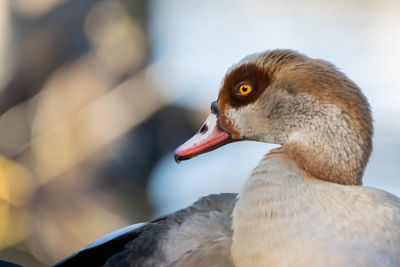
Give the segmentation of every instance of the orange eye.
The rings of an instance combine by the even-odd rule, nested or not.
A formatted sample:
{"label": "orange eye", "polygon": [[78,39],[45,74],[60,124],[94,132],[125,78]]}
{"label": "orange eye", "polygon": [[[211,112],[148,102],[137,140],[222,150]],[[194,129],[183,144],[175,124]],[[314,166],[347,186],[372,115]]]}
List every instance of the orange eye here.
{"label": "orange eye", "polygon": [[249,94],[252,90],[252,87],[250,85],[246,84],[242,85],[241,85],[238,90],[238,93],[241,95],[245,95]]}

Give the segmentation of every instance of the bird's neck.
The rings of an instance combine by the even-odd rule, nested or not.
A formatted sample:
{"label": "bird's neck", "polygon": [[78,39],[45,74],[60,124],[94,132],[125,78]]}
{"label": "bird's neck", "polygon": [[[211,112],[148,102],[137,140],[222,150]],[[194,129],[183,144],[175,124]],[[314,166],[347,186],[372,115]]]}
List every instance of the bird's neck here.
{"label": "bird's neck", "polygon": [[312,201],[322,201],[324,193],[319,190],[320,186],[335,185],[313,177],[309,175],[298,166],[296,162],[287,157],[282,153],[273,152],[265,156],[245,183],[240,193],[232,215],[233,219],[233,241],[231,251],[235,266],[262,266],[267,262],[275,267],[272,257],[284,252],[292,240],[296,236],[297,226],[301,227],[305,220],[309,220],[309,214],[313,208],[319,208],[312,205]]}
{"label": "bird's neck", "polygon": [[[361,185],[363,172],[368,161],[372,147],[372,127],[369,114],[366,112],[362,115],[349,111],[349,107],[338,108],[338,107],[329,103],[320,103],[316,106],[315,101],[311,100],[306,96],[301,99],[302,104],[297,108],[301,110],[310,110],[310,113],[305,112],[298,114],[293,118],[289,115],[278,119],[278,123],[272,126],[267,123],[259,123],[260,127],[259,133],[256,137],[257,140],[273,143],[278,143],[283,144],[283,146],[270,152],[282,154],[296,162],[299,167],[310,175],[322,180],[334,183],[346,185]],[[297,103],[292,103],[295,108]]]}
{"label": "bird's neck", "polygon": [[233,241],[231,251],[235,266],[260,266],[264,264],[265,260],[265,253],[271,253],[266,251],[265,248],[274,248],[279,249],[281,242],[286,242],[281,234],[285,232],[276,228],[291,224],[297,210],[302,208],[299,200],[299,196],[294,197],[295,192],[302,187],[302,170],[291,160],[289,160],[277,154],[268,154],[253,171],[251,175],[245,183],[240,193],[232,215],[233,219]]}
{"label": "bird's neck", "polygon": [[300,133],[294,134],[289,137],[289,142],[278,148],[273,150],[268,154],[279,154],[296,162],[297,166],[303,170],[309,175],[328,182],[346,185],[362,185],[362,176],[370,154],[371,148],[370,138],[365,140],[358,137],[355,131],[343,130],[338,128],[337,132],[329,134],[329,132],[320,133],[316,132],[308,131],[302,134]]}

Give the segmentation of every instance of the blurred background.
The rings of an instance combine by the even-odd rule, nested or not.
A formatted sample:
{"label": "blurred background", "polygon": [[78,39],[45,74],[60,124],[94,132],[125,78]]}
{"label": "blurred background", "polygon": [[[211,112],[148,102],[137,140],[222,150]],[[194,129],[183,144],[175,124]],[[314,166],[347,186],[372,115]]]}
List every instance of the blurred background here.
{"label": "blurred background", "polygon": [[227,68],[249,53],[276,48],[291,48],[302,52],[311,57],[327,59],[335,64],[359,85],[370,101],[375,121],[374,151],[364,177],[364,184],[384,189],[400,196],[400,81],[398,73],[400,69],[400,2],[396,0],[344,0],[254,1],[222,0],[218,1],[150,0],[2,0],[0,4],[0,258],[28,266],[46,266],[85,246],[105,234],[124,226],[153,218],[186,206],[203,195],[221,192],[237,192],[251,170],[272,145],[250,142],[235,143],[177,166],[173,160],[173,150],[197,130],[207,115],[211,101],[216,99],[220,83]]}

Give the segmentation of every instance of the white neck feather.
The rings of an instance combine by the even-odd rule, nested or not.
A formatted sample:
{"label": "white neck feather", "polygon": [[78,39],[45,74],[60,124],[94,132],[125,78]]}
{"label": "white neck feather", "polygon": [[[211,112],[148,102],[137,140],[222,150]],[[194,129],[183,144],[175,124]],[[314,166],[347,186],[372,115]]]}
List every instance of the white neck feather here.
{"label": "white neck feather", "polygon": [[[335,224],[335,217],[350,215],[352,211],[335,206],[336,202],[355,207],[355,203],[346,203],[353,200],[348,197],[342,199],[344,191],[353,186],[345,186],[329,183],[309,176],[297,166],[295,162],[280,155],[267,155],[253,171],[240,192],[238,201],[233,212],[233,241],[231,251],[235,266],[311,266],[309,262],[315,262],[319,266],[341,266],[335,263],[346,265],[349,258],[345,251],[341,256],[326,252],[333,247],[336,241],[340,249],[341,244],[347,244],[342,239],[342,232]],[[328,226],[330,231],[326,232]],[[316,257],[320,257],[319,261]]]}
{"label": "white neck feather", "polygon": [[[279,245],[280,242],[284,242],[284,236],[276,236],[276,238],[271,238],[271,227],[275,225],[284,225],[282,221],[291,221],[294,215],[286,213],[293,211],[293,206],[297,200],[291,197],[290,189],[299,187],[301,183],[300,171],[295,165],[289,166],[279,157],[271,157],[266,156],[253,171],[251,175],[245,183],[239,195],[239,199],[233,211],[233,236],[232,255],[236,266],[247,266],[250,262],[256,266],[260,266],[263,260],[265,247],[271,247]],[[268,238],[262,237],[268,236]]]}

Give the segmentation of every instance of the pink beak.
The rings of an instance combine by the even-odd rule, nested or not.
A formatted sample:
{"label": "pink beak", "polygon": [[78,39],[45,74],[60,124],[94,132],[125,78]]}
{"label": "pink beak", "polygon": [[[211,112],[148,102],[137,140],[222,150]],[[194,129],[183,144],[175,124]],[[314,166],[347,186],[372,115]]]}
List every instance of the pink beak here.
{"label": "pink beak", "polygon": [[223,130],[219,125],[219,110],[216,102],[213,102],[212,107],[212,112],[209,116],[199,131],[190,139],[176,149],[174,157],[177,162],[189,159],[203,153],[211,151],[217,148],[230,142],[230,134]]}

